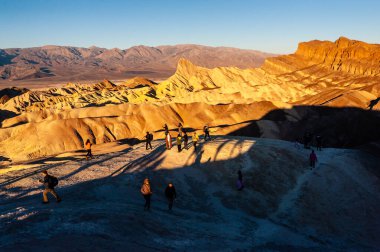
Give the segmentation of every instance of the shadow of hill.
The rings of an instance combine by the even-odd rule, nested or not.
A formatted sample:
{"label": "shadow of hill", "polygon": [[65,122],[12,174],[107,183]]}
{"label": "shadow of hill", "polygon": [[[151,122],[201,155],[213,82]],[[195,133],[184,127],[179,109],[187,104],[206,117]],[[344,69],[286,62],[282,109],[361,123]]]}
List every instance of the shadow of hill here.
{"label": "shadow of hill", "polygon": [[322,106],[295,106],[290,109],[277,109],[269,112],[258,120],[253,120],[246,126],[232,132],[228,135],[240,136],[263,137],[293,141],[301,139],[305,132],[310,132],[315,135],[321,135],[323,138],[323,145],[326,147],[356,147],[374,142],[380,141],[380,111],[366,110],[353,107],[347,107],[341,108]]}
{"label": "shadow of hill", "polygon": [[[54,205],[33,207],[34,215],[18,219],[16,223],[4,219],[0,233],[0,237],[17,236],[18,233],[27,232],[36,228],[42,219],[45,223],[61,223],[76,232],[75,237],[91,243],[93,236],[97,237],[97,245],[105,250],[112,248],[118,251],[131,244],[142,244],[140,251],[159,249],[163,250],[183,250],[187,243],[170,242],[182,238],[193,240],[192,249],[201,250],[205,248],[216,250],[235,247],[235,242],[255,247],[253,240],[258,223],[263,222],[282,231],[284,236],[293,237],[289,233],[298,235],[314,241],[314,247],[321,249],[331,249],[337,244],[343,249],[353,246],[360,248],[377,244],[375,240],[363,226],[374,227],[374,223],[370,221],[380,206],[375,200],[366,200],[363,195],[369,196],[363,191],[362,186],[349,179],[345,182],[358,191],[348,197],[369,209],[366,215],[354,215],[351,211],[353,204],[348,206],[340,201],[332,201],[330,206],[321,212],[321,207],[315,207],[326,198],[334,197],[343,191],[323,194],[323,199],[314,199],[314,211],[306,211],[307,215],[302,220],[307,224],[302,224],[307,230],[308,220],[331,214],[331,218],[324,218],[319,231],[312,235],[303,233],[303,229],[269,216],[278,209],[283,197],[297,185],[298,178],[309,171],[304,150],[296,151],[290,148],[278,148],[274,145],[254,144],[245,152],[227,160],[215,160],[226,144],[232,144],[234,149],[239,149],[243,140],[230,139],[220,145],[216,150],[215,156],[208,154],[209,143],[200,143],[198,151],[189,153],[194,158],[194,162],[186,162],[185,166],[172,169],[165,167],[164,162],[167,155],[177,155],[176,150],[166,151],[163,144],[147,154],[117,168],[108,177],[76,184],[58,189],[64,200],[57,209]],[[68,238],[66,229],[52,234],[49,240],[30,236],[33,242],[26,239],[17,243],[17,246],[26,247],[31,250],[38,247],[51,248],[56,237]],[[152,213],[143,212],[143,199],[140,194],[140,186],[145,177],[150,177],[153,191],[152,202]],[[163,193],[168,182],[173,182],[176,187],[178,196],[173,213],[167,212],[167,203]],[[236,173],[240,168],[243,172],[246,187],[242,193],[235,189]],[[16,206],[26,208],[38,201],[40,194],[19,199]],[[302,250],[302,245],[297,245],[289,239],[289,244],[279,245],[278,250]],[[90,224],[101,228],[91,229],[91,236],[85,236],[86,229],[75,231],[75,226],[84,227]],[[349,242],[342,242],[350,232],[358,234],[357,239]],[[341,223],[350,223],[354,219],[356,223],[354,230],[346,229]],[[52,226],[47,225],[40,225],[42,235]],[[312,197],[314,192],[305,191],[302,197]],[[71,244],[71,249],[80,249],[79,244],[75,242]],[[148,232],[152,240],[140,235]],[[325,235],[339,239],[335,245],[333,238],[326,238]],[[321,164],[322,171],[327,168],[326,164]],[[236,223],[240,223],[238,230],[233,227]],[[224,226],[229,226],[227,237]],[[104,234],[103,228],[109,228]],[[247,163],[247,158],[253,162]],[[319,175],[323,179],[330,179]]]}
{"label": "shadow of hill", "polygon": [[0,129],[2,126],[2,122],[6,119],[8,119],[16,116],[18,115],[14,112],[6,110],[1,110],[0,108]]}

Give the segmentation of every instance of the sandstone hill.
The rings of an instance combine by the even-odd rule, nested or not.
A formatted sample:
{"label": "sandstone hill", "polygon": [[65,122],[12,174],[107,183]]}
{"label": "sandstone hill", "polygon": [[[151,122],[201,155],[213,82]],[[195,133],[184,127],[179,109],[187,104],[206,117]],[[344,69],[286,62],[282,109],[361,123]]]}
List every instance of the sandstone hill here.
{"label": "sandstone hill", "polygon": [[[109,80],[91,84],[70,83],[62,87],[33,90],[24,90],[18,95],[8,99],[4,104],[0,104],[1,127],[0,136],[1,155],[12,160],[23,160],[83,148],[83,142],[88,138],[97,143],[133,138],[142,139],[147,130],[155,132],[155,138],[164,137],[160,131],[165,122],[173,129],[181,121],[188,129],[201,131],[204,124],[209,124],[213,134],[231,134],[284,139],[293,141],[300,138],[306,130],[326,136],[325,143],[330,146],[339,147],[351,147],[364,145],[380,140],[379,126],[380,68],[376,58],[379,54],[379,46],[340,37],[336,42],[320,41],[313,41],[300,44],[296,53],[267,59],[261,68],[242,69],[235,67],[217,67],[211,69],[196,65],[187,59],[180,59],[176,71],[170,78],[158,83],[141,77],[132,79],[117,85]],[[150,55],[147,50],[143,55]],[[373,111],[366,111],[369,107]]]}

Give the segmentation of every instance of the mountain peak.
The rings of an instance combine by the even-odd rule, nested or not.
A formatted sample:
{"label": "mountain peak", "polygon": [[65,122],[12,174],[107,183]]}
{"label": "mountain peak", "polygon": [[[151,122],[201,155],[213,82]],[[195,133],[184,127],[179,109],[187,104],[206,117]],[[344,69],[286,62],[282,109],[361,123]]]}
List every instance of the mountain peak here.
{"label": "mountain peak", "polygon": [[352,40],[348,38],[341,36],[343,37],[339,37],[335,42],[336,46],[339,48],[345,48],[349,47],[358,42],[359,41],[353,40]]}
{"label": "mountain peak", "polygon": [[177,67],[176,74],[187,75],[191,75],[196,72],[199,67],[195,65],[189,60],[185,58],[180,58],[178,62]]}

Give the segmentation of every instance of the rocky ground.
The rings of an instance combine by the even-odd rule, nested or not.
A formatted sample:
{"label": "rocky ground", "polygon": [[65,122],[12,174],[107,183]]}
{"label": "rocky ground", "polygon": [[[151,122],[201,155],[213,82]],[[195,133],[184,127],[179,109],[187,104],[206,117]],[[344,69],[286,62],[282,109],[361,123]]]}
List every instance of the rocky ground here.
{"label": "rocky ground", "polygon": [[[265,251],[376,251],[380,249],[380,222],[378,215],[380,208],[380,186],[377,166],[379,159],[369,154],[356,150],[327,148],[317,153],[319,160],[315,169],[311,170],[307,161],[310,150],[299,148],[292,143],[285,141],[244,137],[216,137],[210,142],[202,143],[196,153],[191,147],[178,153],[176,148],[166,151],[161,140],[154,141],[154,150],[146,152],[144,144],[109,147],[110,152],[100,145],[94,150],[96,158],[90,161],[85,160],[82,153],[67,153],[56,157],[0,169],[0,250],[7,251],[37,250],[42,251],[101,251],[108,250],[123,251],[127,250],[138,251],[242,251],[246,250]],[[39,171],[46,169],[61,180],[57,190],[64,200],[58,204],[53,201],[48,205],[41,204],[41,188]],[[151,212],[143,212],[143,199],[139,191],[142,181],[146,177],[151,178],[153,194]],[[174,182],[178,195],[173,211],[168,211],[163,192],[168,182]],[[236,174],[240,168],[244,174],[245,190],[236,191]]]}

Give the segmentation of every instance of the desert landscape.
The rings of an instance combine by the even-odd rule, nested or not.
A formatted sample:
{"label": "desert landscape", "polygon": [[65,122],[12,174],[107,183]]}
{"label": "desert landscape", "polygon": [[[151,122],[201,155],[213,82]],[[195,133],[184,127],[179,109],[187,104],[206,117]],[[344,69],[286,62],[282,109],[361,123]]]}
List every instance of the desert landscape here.
{"label": "desert landscape", "polygon": [[0,251],[198,251],[323,252],[327,251],[378,252],[380,247],[380,38],[375,31],[380,4],[375,1],[225,1],[91,1],[22,1],[0,0],[0,26],[3,31],[0,45]]}
{"label": "desert landscape", "polygon": [[173,129],[180,123],[189,128],[202,131],[203,126],[207,124],[215,135],[232,134],[240,130],[240,135],[298,141],[306,131],[324,135],[325,145],[331,147],[354,147],[371,144],[375,147],[380,135],[377,129],[380,125],[378,119],[380,88],[380,46],[341,37],[334,42],[322,41],[315,41],[300,43],[295,53],[266,59],[261,67],[242,69],[235,67],[219,67],[210,69],[197,66],[185,58],[179,60],[175,73],[167,79],[157,83],[144,77],[136,77],[116,84],[109,80],[91,84],[69,83],[63,86],[36,90],[16,87],[2,90],[0,110],[1,118],[0,145],[4,159],[16,162],[53,155],[68,151],[83,149],[86,138],[97,144],[131,138],[143,140],[147,131],[154,132],[155,138],[164,138],[162,125],[167,124]]}
{"label": "desert landscape", "polygon": [[[2,166],[0,170],[1,196],[2,249],[20,251],[38,248],[42,242],[47,250],[59,250],[59,245],[71,239],[73,249],[102,250],[129,248],[136,251],[163,250],[180,250],[190,246],[192,250],[219,250],[224,247],[240,250],[253,249],[260,251],[319,251],[332,250],[375,251],[379,247],[380,175],[379,171],[380,121],[380,46],[342,37],[333,42],[319,41],[301,42],[295,54],[267,57],[260,67],[241,68],[235,67],[208,68],[196,65],[187,58],[179,58],[175,73],[167,79],[157,82],[141,75],[122,81],[103,80],[95,83],[72,82],[47,88],[30,89],[20,86],[1,90],[1,120],[0,139]],[[177,199],[175,215],[165,212],[165,198],[154,196],[154,215],[148,216],[138,211],[140,198],[138,194],[138,186],[145,177],[152,177],[153,189],[162,190],[163,182],[174,181],[181,196]],[[208,124],[213,140],[209,142],[202,142],[197,152],[190,145],[180,153],[175,150],[165,150],[163,125],[167,124],[172,135],[176,136],[178,123],[182,123],[185,131],[203,133],[203,126]],[[39,171],[47,170],[60,178],[59,192],[64,195],[64,202],[51,208],[33,205],[40,193]],[[305,132],[323,136],[323,151],[318,153],[317,169],[309,170],[307,159],[310,150],[300,148]],[[247,187],[242,198],[234,188],[234,176],[238,170],[243,170]],[[85,161],[83,151],[86,139],[95,144],[93,151],[97,159]],[[145,151],[145,135],[147,131],[154,133],[154,151]],[[63,223],[60,228],[47,232],[57,222]],[[143,234],[153,238],[149,241],[141,240]],[[74,197],[77,190],[86,192]],[[226,224],[230,227],[226,230],[220,227]]]}

